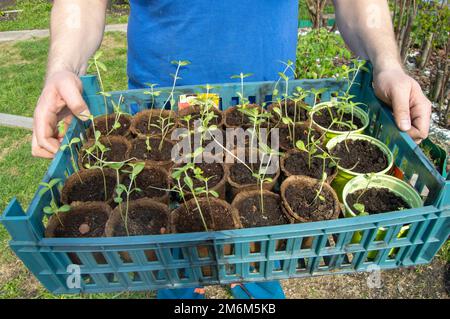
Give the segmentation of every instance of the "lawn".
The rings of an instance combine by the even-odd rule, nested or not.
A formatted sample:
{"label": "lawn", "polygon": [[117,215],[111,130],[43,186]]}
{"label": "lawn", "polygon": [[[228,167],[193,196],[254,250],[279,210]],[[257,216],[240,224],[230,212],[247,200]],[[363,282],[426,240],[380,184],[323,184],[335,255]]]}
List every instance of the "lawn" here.
{"label": "lawn", "polygon": [[[2,81],[0,81],[0,113],[7,113],[28,116],[32,116],[35,105],[41,91],[45,75],[45,70],[47,58],[47,51],[49,43],[48,38],[32,40],[13,43],[9,42],[0,44],[0,74],[2,74]],[[119,32],[107,32],[100,50],[104,51],[103,61],[109,69],[105,76],[105,84],[107,90],[118,89],[125,89],[127,86],[126,71],[126,56],[127,52],[126,43],[126,34]]]}
{"label": "lawn", "polygon": [[[8,21],[2,21],[0,18],[0,31],[26,30],[35,29],[45,29],[49,28],[50,19],[51,3],[47,0],[17,0],[17,5],[13,8],[7,8],[10,9],[23,10],[23,12],[19,13],[16,19]],[[107,24],[111,24],[128,23],[128,15],[123,12],[124,11],[122,7],[115,7],[113,11],[107,14]]]}

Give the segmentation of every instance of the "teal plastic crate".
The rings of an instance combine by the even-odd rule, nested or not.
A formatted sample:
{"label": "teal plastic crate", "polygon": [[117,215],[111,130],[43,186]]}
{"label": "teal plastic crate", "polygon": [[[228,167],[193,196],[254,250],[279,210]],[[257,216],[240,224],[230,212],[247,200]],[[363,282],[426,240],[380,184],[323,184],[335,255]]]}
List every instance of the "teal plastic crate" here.
{"label": "teal plastic crate", "polygon": [[[367,104],[371,122],[367,133],[385,142],[394,153],[396,166],[402,170],[404,178],[424,197],[425,206],[421,208],[361,217],[319,222],[212,232],[113,238],[72,239],[64,238],[44,238],[43,209],[50,201],[50,194],[40,196],[37,192],[27,212],[23,211],[17,200],[13,199],[3,214],[1,221],[11,235],[10,247],[29,269],[50,292],[57,293],[84,293],[147,290],[240,282],[259,281],[331,274],[349,273],[373,270],[375,265],[385,269],[429,263],[450,235],[450,183],[437,173],[414,142],[407,135],[396,128],[390,110],[375,97],[372,89],[370,73],[361,73],[359,77],[360,86],[355,86],[352,90],[356,100]],[[104,114],[103,98],[97,95],[99,89],[95,76],[83,77],[84,97],[94,115]],[[66,179],[67,174],[72,174],[69,149],[56,155],[43,179],[44,183],[53,178]],[[111,93],[116,102],[122,95],[125,110],[147,108],[150,98],[142,89]],[[331,92],[345,89],[345,83],[330,79],[320,80],[299,80],[290,82],[290,92],[298,85],[306,89],[326,87],[329,91],[322,96],[322,100],[330,100]],[[273,87],[273,82],[245,83],[245,93],[252,102],[260,103],[270,100]],[[220,94],[222,110],[239,102],[235,92],[239,91],[239,83],[217,85],[215,92]],[[82,283],[80,288],[68,288],[66,281],[69,275],[67,268],[71,263],[70,258],[75,253],[82,262],[80,267]],[[69,139],[82,133],[85,129],[82,123],[74,121],[67,134]],[[177,87],[177,95],[202,91],[199,86]],[[387,229],[385,238],[379,242],[374,239],[380,226]],[[405,238],[397,238],[398,234],[403,225],[410,225],[410,229]],[[309,236],[313,238],[312,247],[302,250],[302,241]],[[359,243],[352,243],[353,234],[360,231],[363,237]],[[127,263],[121,257],[121,252],[127,252],[133,261]],[[156,260],[148,260],[146,252],[151,250],[156,253]],[[161,107],[166,93],[157,98],[156,103]],[[368,257],[368,251],[378,251],[374,259]],[[209,255],[200,254],[206,246]],[[256,251],[250,253],[250,247],[257,247]],[[285,91],[282,84],[279,92]]]}

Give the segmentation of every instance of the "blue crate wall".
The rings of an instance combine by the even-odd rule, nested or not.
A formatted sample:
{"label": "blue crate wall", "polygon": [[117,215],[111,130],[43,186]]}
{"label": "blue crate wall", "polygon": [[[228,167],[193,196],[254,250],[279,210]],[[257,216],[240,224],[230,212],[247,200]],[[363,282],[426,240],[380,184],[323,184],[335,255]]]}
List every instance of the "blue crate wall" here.
{"label": "blue crate wall", "polygon": [[[404,172],[405,180],[411,183],[423,196],[427,207],[369,216],[310,223],[204,233],[89,239],[43,238],[43,209],[50,201],[49,194],[35,196],[26,214],[14,199],[5,211],[1,221],[12,236],[11,247],[18,256],[47,289],[55,293],[106,292],[129,290],[141,290],[229,283],[239,281],[257,281],[370,270],[373,264],[385,269],[428,263],[448,237],[450,230],[450,184],[431,170],[429,164],[418,151],[417,147],[407,135],[397,130],[389,110],[383,107],[373,94],[370,74],[362,74],[360,78],[361,85],[352,89],[358,101],[367,103],[371,122],[367,133],[384,141],[396,155],[396,165]],[[43,180],[47,182],[52,178],[58,177],[64,180],[72,172],[69,150],[57,154]],[[85,89],[84,96],[94,115],[104,114],[103,98],[96,94],[99,90],[95,77],[90,76],[83,79]],[[111,93],[114,99],[124,98],[123,110],[129,110],[132,105],[137,105],[141,109],[148,107],[149,97],[141,90]],[[270,100],[274,83],[246,83],[245,93],[257,103]],[[82,287],[78,289],[68,289],[66,283],[68,266],[74,254],[81,260]],[[291,81],[290,90],[300,86],[306,89],[324,87],[341,90],[345,89],[345,84],[334,80]],[[222,110],[239,102],[235,94],[240,88],[239,83],[220,86],[217,90],[222,97]],[[68,139],[83,134],[84,126],[79,121],[73,123],[67,134]],[[200,92],[200,87],[177,87],[177,94]],[[387,228],[386,236],[380,241],[374,240],[379,227]],[[405,238],[396,238],[403,225],[411,226]],[[357,243],[351,242],[356,231],[362,231],[362,239]],[[166,93],[156,99],[158,108],[164,105]],[[370,251],[378,251],[374,259],[367,258]],[[331,99],[329,91],[321,100]],[[312,244],[306,246],[302,244],[312,239]],[[285,89],[281,83],[280,92]],[[155,254],[156,258],[148,259]],[[132,259],[124,258],[124,254]]]}

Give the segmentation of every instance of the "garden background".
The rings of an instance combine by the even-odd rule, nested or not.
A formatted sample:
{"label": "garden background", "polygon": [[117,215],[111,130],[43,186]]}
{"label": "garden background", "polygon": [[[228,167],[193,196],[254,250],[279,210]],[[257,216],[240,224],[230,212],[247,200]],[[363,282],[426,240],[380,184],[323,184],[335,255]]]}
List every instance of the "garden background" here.
{"label": "garden background", "polygon": [[[49,164],[48,160],[31,158],[31,130],[1,125],[1,113],[31,117],[43,84],[49,40],[47,36],[21,41],[2,41],[2,36],[11,35],[8,31],[43,29],[48,29],[51,2],[44,0],[1,0],[0,9],[0,213],[15,195],[21,203],[28,204]],[[390,0],[397,38],[406,70],[421,84],[429,98],[433,101],[433,121],[430,138],[448,151],[450,142],[449,99],[449,50],[450,12],[448,1]],[[382,287],[369,289],[367,285],[368,274],[340,275],[298,279],[281,282],[288,298],[449,298],[449,241],[429,265],[382,272]],[[315,78],[336,77],[351,57],[334,25],[333,6],[326,0],[300,0],[299,35],[297,73],[297,78]],[[147,298],[155,296],[152,292],[63,296],[54,296],[45,290],[8,248],[9,234],[0,225],[0,298]],[[108,69],[104,81],[107,90],[126,89],[126,32],[107,32],[101,48],[104,62]],[[115,1],[110,4],[107,19],[109,25],[121,25],[119,29],[125,29],[129,8],[126,0]],[[218,297],[229,298],[230,294],[226,288],[213,286],[207,288],[207,297],[212,298]],[[22,35],[30,34],[26,30]]]}

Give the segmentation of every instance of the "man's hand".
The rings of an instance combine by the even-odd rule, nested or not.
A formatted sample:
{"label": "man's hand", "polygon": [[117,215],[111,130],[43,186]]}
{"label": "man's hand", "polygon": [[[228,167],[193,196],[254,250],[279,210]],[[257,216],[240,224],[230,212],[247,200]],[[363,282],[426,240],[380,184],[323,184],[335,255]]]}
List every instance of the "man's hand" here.
{"label": "man's hand", "polygon": [[391,70],[374,72],[374,89],[377,96],[386,103],[392,105],[395,120],[397,125],[400,130],[405,131],[414,139],[416,143],[419,143],[428,136],[431,113],[431,103],[423,93],[419,84],[405,73],[401,68]]}
{"label": "man's hand", "polygon": [[82,89],[82,85],[78,76],[71,72],[67,71],[60,71],[47,78],[46,84],[38,101],[34,114],[32,146],[32,155],[37,157],[52,158],[59,148],[63,137],[58,130],[57,125],[59,121],[64,120],[66,127],[69,125],[74,115],[83,120],[87,120],[90,115],[88,108],[81,95]]}

